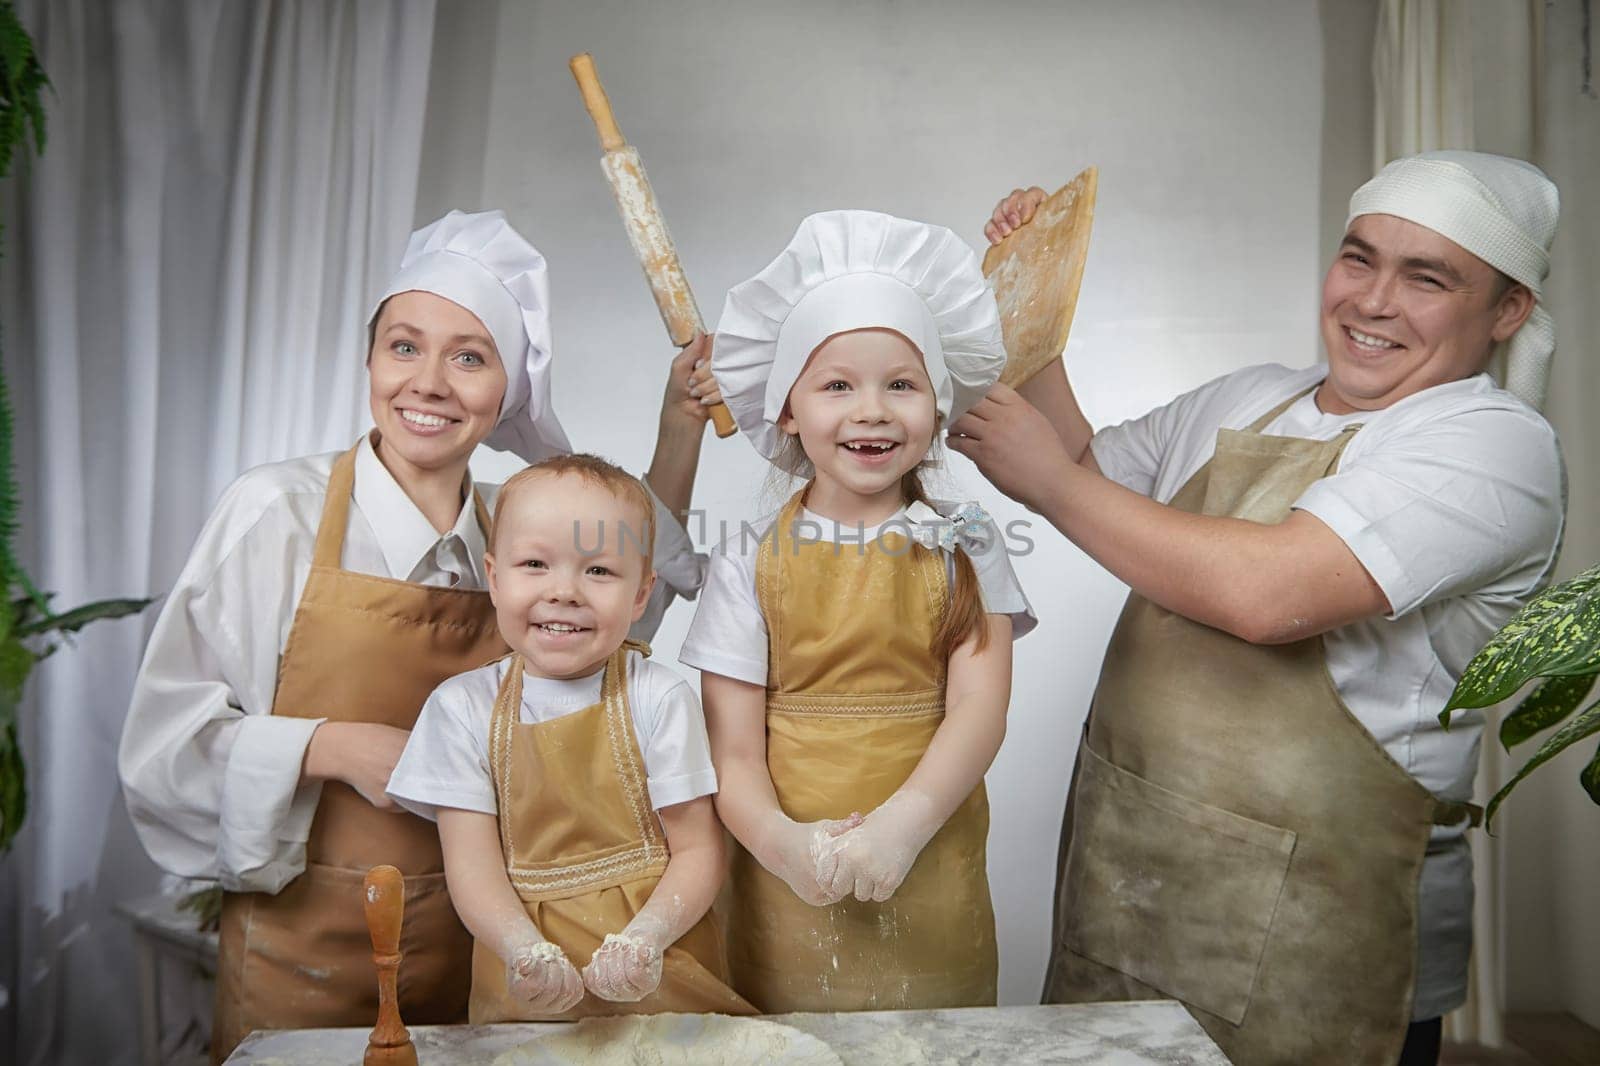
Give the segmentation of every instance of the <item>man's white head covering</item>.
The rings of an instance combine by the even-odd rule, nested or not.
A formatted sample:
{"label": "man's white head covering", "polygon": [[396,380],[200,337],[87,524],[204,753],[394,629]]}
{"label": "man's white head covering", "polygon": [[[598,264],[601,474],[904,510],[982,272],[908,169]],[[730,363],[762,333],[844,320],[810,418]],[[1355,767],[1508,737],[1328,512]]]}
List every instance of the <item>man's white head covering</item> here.
{"label": "man's white head covering", "polygon": [[369,321],[370,330],[385,299],[402,292],[425,291],[446,298],[474,314],[490,333],[508,377],[497,424],[484,443],[499,450],[512,452],[530,463],[572,450],[550,400],[551,343],[547,271],[545,258],[512,227],[501,210],[467,214],[456,210],[412,234],[398,271],[380,298]]}
{"label": "man's white head covering", "polygon": [[973,250],[948,229],[869,211],[843,210],[807,216],[784,251],[761,272],[729,291],[713,345],[712,370],[724,400],[743,432],[762,455],[805,477],[811,473],[810,461],[785,462],[782,448],[786,434],[778,427],[789,393],[810,357],[829,337],[859,329],[886,328],[900,333],[923,354],[938,409],[947,424],[974,405],[998,379],[1006,359],[996,302]]}
{"label": "man's white head covering", "polygon": [[1350,201],[1349,222],[1364,214],[1390,214],[1432,229],[1532,291],[1538,302],[1527,320],[1510,340],[1507,362],[1507,388],[1537,409],[1543,407],[1555,342],[1554,323],[1542,305],[1541,287],[1550,267],[1549,251],[1559,216],[1559,195],[1555,184],[1538,168],[1522,160],[1485,153],[1451,150],[1430,152],[1393,161],[1354,193]]}

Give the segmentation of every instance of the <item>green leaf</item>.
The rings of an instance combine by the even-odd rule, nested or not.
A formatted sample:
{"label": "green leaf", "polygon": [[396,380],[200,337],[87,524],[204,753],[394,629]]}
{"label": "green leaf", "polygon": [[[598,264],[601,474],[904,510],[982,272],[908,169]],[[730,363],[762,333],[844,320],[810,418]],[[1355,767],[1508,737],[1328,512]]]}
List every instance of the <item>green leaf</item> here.
{"label": "green leaf", "polygon": [[153,602],[153,598],[125,598],[98,601],[83,605],[57,615],[53,615],[24,624],[17,628],[17,636],[33,636],[49,632],[76,632],[89,623],[97,620],[119,618],[138,613]]}
{"label": "green leaf", "polygon": [[35,655],[13,634],[0,639],[0,701],[12,707],[20,702],[23,686],[36,661]]}
{"label": "green leaf", "polygon": [[1596,674],[1587,674],[1549,678],[1539,684],[1531,694],[1512,712],[1506,716],[1499,729],[1499,739],[1506,751],[1544,730],[1565,720],[1582,702],[1593,686]]}
{"label": "green leaf", "polygon": [[1600,731],[1600,702],[1596,702],[1550,737],[1505,786],[1500,789],[1490,801],[1485,812],[1485,827],[1490,824],[1498,807],[1517,784],[1534,770],[1572,745]]}
{"label": "green leaf", "polygon": [[48,602],[55,596],[54,592],[41,594],[46,608],[41,612],[39,601],[34,596],[26,594],[12,599],[12,617],[14,625],[21,625],[42,614],[48,614]]}
{"label": "green leaf", "polygon": [[1486,707],[1509,697],[1533,677],[1593,674],[1600,671],[1600,567],[1592,568],[1572,579],[1542,591],[1512,617],[1467,666],[1439,718],[1447,728],[1452,710]]}
{"label": "green leaf", "polygon": [[25,770],[14,722],[8,722],[0,727],[0,855],[9,850],[26,814],[27,798]]}
{"label": "green leaf", "polygon": [[212,885],[192,892],[181,898],[176,905],[177,909],[190,911],[195,915],[197,930],[204,932],[213,932],[219,929],[223,900],[223,893],[220,885]]}
{"label": "green leaf", "polygon": [[1580,782],[1594,803],[1600,804],[1600,749],[1597,750],[1595,755],[1580,774]]}

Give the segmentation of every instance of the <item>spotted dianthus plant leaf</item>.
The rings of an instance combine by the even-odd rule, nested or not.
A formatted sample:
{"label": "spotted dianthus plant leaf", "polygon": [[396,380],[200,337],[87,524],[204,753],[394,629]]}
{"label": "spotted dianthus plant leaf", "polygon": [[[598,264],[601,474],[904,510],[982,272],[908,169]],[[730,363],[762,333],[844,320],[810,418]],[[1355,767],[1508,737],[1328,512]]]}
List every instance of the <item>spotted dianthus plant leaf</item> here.
{"label": "spotted dianthus plant leaf", "polygon": [[1439,718],[1447,727],[1453,710],[1486,707],[1508,698],[1533,677],[1593,675],[1600,671],[1600,567],[1592,568],[1572,579],[1542,591],[1512,617],[1467,666]]}

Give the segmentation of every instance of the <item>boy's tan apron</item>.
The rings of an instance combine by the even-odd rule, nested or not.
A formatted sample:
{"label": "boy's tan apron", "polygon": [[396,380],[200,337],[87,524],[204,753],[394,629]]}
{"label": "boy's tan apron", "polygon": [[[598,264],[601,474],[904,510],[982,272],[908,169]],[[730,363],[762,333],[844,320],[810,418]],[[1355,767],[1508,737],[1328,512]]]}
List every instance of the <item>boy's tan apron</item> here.
{"label": "boy's tan apron", "polygon": [[[490,731],[490,759],[508,874],[534,924],[581,972],[608,933],[620,933],[649,899],[668,863],[668,847],[647,791],[646,773],[628,705],[626,655],[634,647],[648,654],[648,647],[629,641],[612,655],[603,674],[601,702],[556,719],[533,724],[521,723],[523,659],[512,654],[497,697]],[[511,1021],[571,1019],[590,1015],[673,1012],[755,1013],[727,984],[723,941],[709,913],[664,953],[661,983],[655,992],[634,1003],[609,1002],[587,992],[576,1008],[562,1015],[533,1015],[507,991],[504,962],[480,941],[473,948],[470,1019],[474,1024]]]}
{"label": "boy's tan apron", "polygon": [[[251,1030],[370,1025],[377,1019],[377,984],[362,895],[364,875],[371,866],[391,863],[406,876],[399,995],[402,1016],[410,1023],[447,1023],[465,1021],[471,938],[459,923],[447,894],[436,826],[410,813],[379,811],[344,782],[325,781],[307,842],[307,869],[277,893],[226,893],[222,913],[212,1056],[220,1062]],[[296,717],[324,717],[331,721],[379,723],[410,730],[432,688],[450,676],[482,665],[505,652],[488,592],[429,587],[342,570],[340,565],[354,475],[354,449],[337,459],[331,473],[310,571],[281,659],[272,714]],[[489,522],[481,500],[474,495],[476,514],[486,532]]]}
{"label": "boy's tan apron", "polygon": [[[1280,646],[1257,646],[1162,609],[1131,593],[1111,640],[1080,751],[1065,819],[1058,876],[1055,939],[1044,995],[1048,1003],[1173,997],[1182,1001],[1234,1062],[1242,1064],[1394,1063],[1410,1020],[1418,929],[1417,885],[1431,828],[1468,817],[1468,805],[1439,802],[1397,764],[1343,704],[1329,676],[1320,637]],[[1333,472],[1357,425],[1328,441],[1262,435],[1260,431],[1299,396],[1266,414],[1246,431],[1220,430],[1215,454],[1171,501],[1178,510],[1272,524],[1283,521],[1304,489]]]}
{"label": "boy's tan apron", "polygon": [[[893,533],[866,547],[796,538],[794,524],[801,511],[802,492],[790,501],[759,550],[756,572],[759,603],[768,628],[767,761],[778,800],[786,815],[803,823],[872,811],[900,787],[918,764],[943,719],[946,665],[929,648],[947,603],[945,558]],[[729,901],[730,960],[736,988],[764,1012],[962,1007],[996,1003],[997,950],[986,868],[988,803],[981,783],[925,847],[895,895],[883,904],[846,899],[829,907],[811,907],[736,844]]]}

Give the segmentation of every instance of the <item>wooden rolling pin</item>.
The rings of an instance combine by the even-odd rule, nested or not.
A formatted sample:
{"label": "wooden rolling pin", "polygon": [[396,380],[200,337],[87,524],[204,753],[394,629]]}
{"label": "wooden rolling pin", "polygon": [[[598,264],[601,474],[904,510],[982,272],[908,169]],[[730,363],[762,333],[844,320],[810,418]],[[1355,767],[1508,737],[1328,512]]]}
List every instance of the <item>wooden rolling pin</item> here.
{"label": "wooden rolling pin", "polygon": [[[662,217],[638,152],[625,141],[616,123],[609,101],[596,73],[591,54],[576,55],[568,62],[597,130],[603,154],[601,166],[611,186],[634,252],[642,267],[672,343],[682,348],[704,331],[703,321],[673,242]],[[726,406],[718,403],[709,409],[718,437],[727,437],[736,432],[736,424]]]}
{"label": "wooden rolling pin", "polygon": [[402,875],[398,869],[388,864],[371,868],[364,880],[365,914],[374,950],[374,961],[378,970],[379,1006],[377,1022],[370,1036],[364,1057],[364,1066],[418,1066],[417,1054],[399,1013],[397,990],[397,976],[401,958],[399,943],[403,919],[404,891]]}

